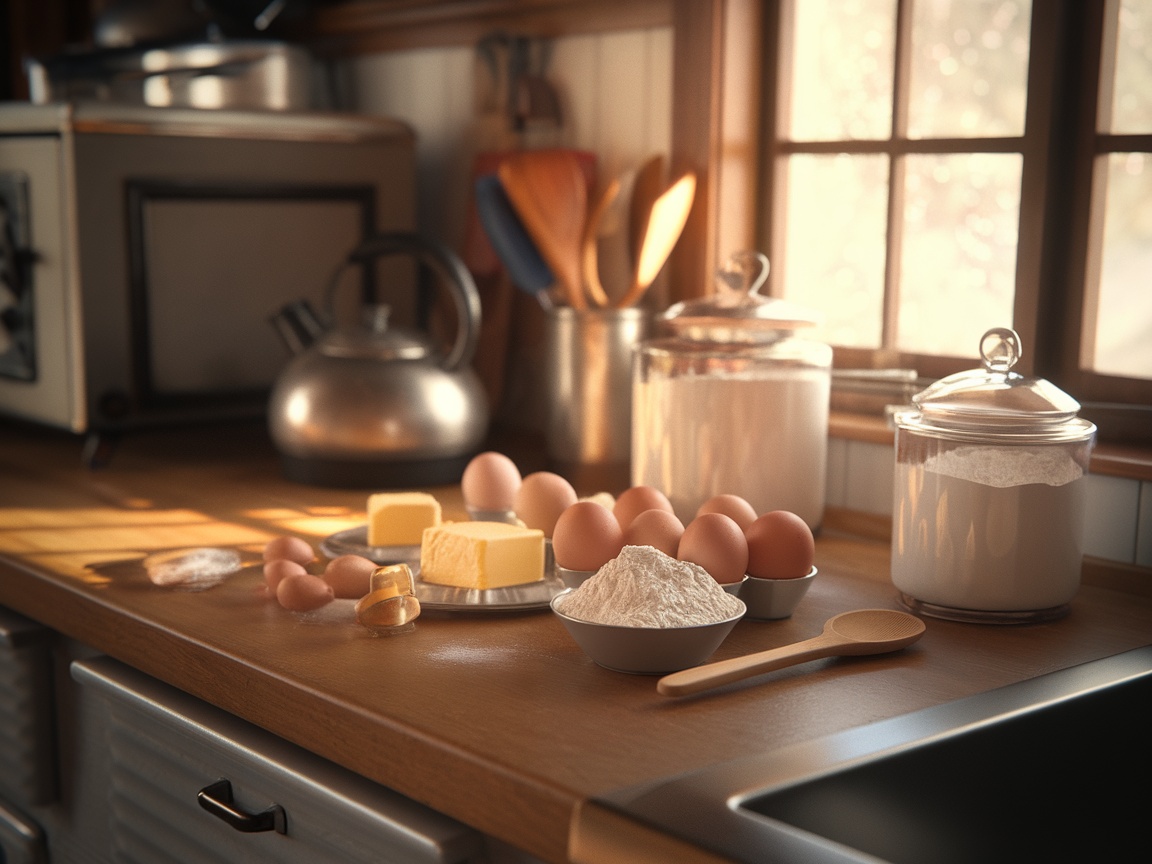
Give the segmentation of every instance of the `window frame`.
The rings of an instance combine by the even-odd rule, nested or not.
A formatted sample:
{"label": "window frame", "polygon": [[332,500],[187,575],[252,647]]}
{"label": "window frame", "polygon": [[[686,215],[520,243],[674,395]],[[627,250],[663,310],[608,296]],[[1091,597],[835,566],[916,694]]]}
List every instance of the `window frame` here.
{"label": "window frame", "polygon": [[[1075,105],[1077,130],[1071,162],[1072,180],[1068,206],[1066,259],[1067,297],[1060,344],[1051,361],[1053,372],[1073,392],[1094,403],[1134,405],[1132,411],[1152,415],[1152,381],[1101,374],[1081,367],[1089,359],[1094,307],[1086,301],[1094,299],[1099,290],[1102,220],[1094,217],[1102,205],[1106,190],[1102,181],[1107,155],[1116,152],[1152,152],[1152,134],[1115,134],[1101,131],[1106,125],[1110,101],[1101,91],[1100,78],[1103,72],[1115,68],[1119,0],[1093,0],[1077,10],[1081,15],[1075,24],[1083,35],[1081,47],[1080,91]],[[1148,435],[1152,441],[1152,426]]]}
{"label": "window frame", "polygon": [[[790,9],[795,0],[765,0],[763,20],[763,105],[757,246],[768,251],[778,278],[784,264],[784,234],[776,228],[784,208],[786,157],[794,153],[884,153],[890,157],[888,262],[886,266],[883,334],[886,344],[877,349],[835,347],[834,366],[847,369],[914,368],[922,379],[933,379],[974,366],[976,352],[965,358],[906,353],[891,347],[898,297],[891,288],[900,254],[892,226],[900,221],[900,164],[904,154],[947,152],[1014,152],[1023,154],[1013,326],[1020,334],[1026,353],[1017,370],[1053,380],[1085,404],[1084,414],[1100,424],[1102,434],[1151,441],[1152,424],[1144,426],[1152,399],[1152,381],[1103,375],[1080,369],[1084,300],[1092,296],[1099,273],[1099,219],[1092,223],[1094,197],[1103,194],[1093,169],[1096,155],[1129,145],[1152,152],[1152,135],[1106,135],[1098,132],[1100,70],[1114,55],[1117,0],[1034,0],[1031,20],[1025,127],[1020,137],[948,139],[907,139],[902,103],[910,75],[905,48],[910,37],[912,0],[898,0],[892,134],[887,140],[841,142],[795,142],[782,139],[780,129],[789,58],[787,54]],[[779,278],[770,280],[769,292],[780,294]],[[1138,425],[1115,423],[1116,412]],[[1112,403],[1126,404],[1118,413]]]}

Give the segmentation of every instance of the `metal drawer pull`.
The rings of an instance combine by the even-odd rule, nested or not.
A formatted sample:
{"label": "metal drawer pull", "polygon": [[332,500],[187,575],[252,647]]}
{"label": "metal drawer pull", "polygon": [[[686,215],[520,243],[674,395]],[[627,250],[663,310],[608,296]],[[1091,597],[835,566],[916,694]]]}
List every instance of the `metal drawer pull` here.
{"label": "metal drawer pull", "polygon": [[233,805],[233,795],[230,781],[222,778],[199,791],[197,798],[199,805],[206,811],[222,820],[236,830],[246,833],[273,831],[282,834],[286,834],[286,815],[282,806],[275,804],[261,812],[253,814],[236,809]]}

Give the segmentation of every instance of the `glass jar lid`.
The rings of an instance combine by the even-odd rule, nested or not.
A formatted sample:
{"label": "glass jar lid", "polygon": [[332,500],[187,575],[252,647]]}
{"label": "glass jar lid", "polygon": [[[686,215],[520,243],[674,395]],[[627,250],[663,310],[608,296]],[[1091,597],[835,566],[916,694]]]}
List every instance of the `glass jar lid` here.
{"label": "glass jar lid", "polygon": [[1011,370],[1023,356],[1020,336],[1011,328],[992,328],[985,333],[978,345],[983,367],[944,377],[912,398],[916,410],[899,414],[896,421],[906,427],[955,432],[963,437],[982,434],[999,435],[1041,441],[1080,440],[1095,431],[1093,424],[1077,417],[1080,406],[1075,399],[1045,379],[1024,376]]}
{"label": "glass jar lid", "polygon": [[816,325],[820,320],[815,313],[784,300],[760,295],[759,290],[766,282],[769,272],[769,261],[762,253],[744,250],[734,253],[716,273],[716,291],[708,297],[680,302],[669,307],[659,318],[660,323],[677,334],[693,340],[720,342],[754,342],[773,341],[789,334],[796,329]]}

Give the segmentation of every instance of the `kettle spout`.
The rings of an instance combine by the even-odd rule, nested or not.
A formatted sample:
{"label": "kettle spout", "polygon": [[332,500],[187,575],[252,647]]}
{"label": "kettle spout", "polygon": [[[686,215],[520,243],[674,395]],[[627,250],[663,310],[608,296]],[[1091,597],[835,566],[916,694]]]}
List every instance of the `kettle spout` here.
{"label": "kettle spout", "polygon": [[270,316],[269,320],[291,353],[296,356],[313,344],[323,332],[324,328],[315,312],[307,300],[302,299],[286,304]]}

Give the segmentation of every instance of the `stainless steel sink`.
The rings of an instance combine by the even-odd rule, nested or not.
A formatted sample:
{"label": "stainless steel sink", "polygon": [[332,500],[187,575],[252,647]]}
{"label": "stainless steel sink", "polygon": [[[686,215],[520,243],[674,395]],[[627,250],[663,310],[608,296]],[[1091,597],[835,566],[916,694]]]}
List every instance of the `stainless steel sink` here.
{"label": "stainless steel sink", "polygon": [[1152,645],[932,708],[604,797],[599,803],[730,859],[749,862],[1060,862],[1147,860],[1152,848],[1150,778],[1152,774]]}

